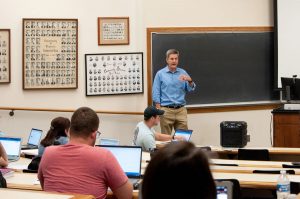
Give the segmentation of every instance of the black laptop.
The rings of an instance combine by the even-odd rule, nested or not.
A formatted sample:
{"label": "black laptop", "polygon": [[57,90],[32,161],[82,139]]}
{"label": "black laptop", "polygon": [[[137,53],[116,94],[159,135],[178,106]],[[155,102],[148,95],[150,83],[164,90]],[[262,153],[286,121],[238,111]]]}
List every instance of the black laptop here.
{"label": "black laptop", "polygon": [[29,149],[38,149],[38,146],[40,142],[40,140],[42,136],[43,131],[39,129],[32,128],[30,133],[29,136],[28,141],[26,145],[22,145],[22,150]]}

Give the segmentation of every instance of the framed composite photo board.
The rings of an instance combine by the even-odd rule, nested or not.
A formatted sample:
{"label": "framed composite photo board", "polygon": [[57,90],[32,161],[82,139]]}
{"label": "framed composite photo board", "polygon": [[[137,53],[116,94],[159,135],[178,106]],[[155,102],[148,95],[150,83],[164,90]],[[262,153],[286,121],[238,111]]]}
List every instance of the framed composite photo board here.
{"label": "framed composite photo board", "polygon": [[130,39],[129,32],[129,17],[99,17],[98,20],[98,45],[129,45],[129,37]]}
{"label": "framed composite photo board", "polygon": [[78,19],[31,19],[27,18],[23,20],[23,89],[53,89],[76,88],[78,87]]}
{"label": "framed composite photo board", "polygon": [[10,29],[0,29],[0,83],[10,83],[11,65],[11,61],[10,56],[11,58],[10,51],[11,53],[10,46]]}
{"label": "framed composite photo board", "polygon": [[137,53],[117,53],[95,54],[85,54],[86,76],[86,95],[89,96],[105,95],[124,94],[128,94],[143,93],[143,52]]}

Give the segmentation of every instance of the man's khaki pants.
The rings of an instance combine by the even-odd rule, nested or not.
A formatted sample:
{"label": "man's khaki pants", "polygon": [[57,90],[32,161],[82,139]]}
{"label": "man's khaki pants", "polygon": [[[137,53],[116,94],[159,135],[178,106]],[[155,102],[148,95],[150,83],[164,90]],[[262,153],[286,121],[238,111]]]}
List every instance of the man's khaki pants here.
{"label": "man's khaki pants", "polygon": [[160,123],[161,129],[161,133],[167,134],[171,135],[173,127],[175,129],[173,130],[180,129],[188,129],[187,122],[187,109],[184,107],[178,108],[178,109],[163,107],[160,108],[165,111],[164,115],[160,116],[161,118]]}

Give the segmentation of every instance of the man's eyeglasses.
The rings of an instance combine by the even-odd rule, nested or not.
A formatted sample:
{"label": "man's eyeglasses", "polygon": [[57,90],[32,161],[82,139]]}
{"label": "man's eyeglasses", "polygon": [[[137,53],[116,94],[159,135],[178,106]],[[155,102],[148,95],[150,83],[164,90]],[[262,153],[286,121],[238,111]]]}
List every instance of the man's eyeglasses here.
{"label": "man's eyeglasses", "polygon": [[101,134],[101,132],[97,130],[96,135],[97,138],[99,138]]}

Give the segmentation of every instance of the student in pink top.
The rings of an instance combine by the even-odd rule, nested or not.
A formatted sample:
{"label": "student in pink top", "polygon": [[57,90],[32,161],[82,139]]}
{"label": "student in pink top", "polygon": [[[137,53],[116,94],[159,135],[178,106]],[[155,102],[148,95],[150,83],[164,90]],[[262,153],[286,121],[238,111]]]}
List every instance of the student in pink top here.
{"label": "student in pink top", "polygon": [[6,152],[2,144],[1,143],[0,141],[0,167],[4,167],[8,166],[8,160]]}
{"label": "student in pink top", "polygon": [[41,160],[39,167],[38,176],[43,190],[48,191],[53,191],[65,193],[73,193],[94,195],[98,199],[106,198],[108,186],[112,190],[115,196],[119,199],[127,199],[132,198],[132,193],[133,189],[131,184],[117,161],[111,152],[99,147],[94,147],[98,131],[99,123],[99,119],[96,113],[91,108],[83,107],[76,110],[72,116],[70,128],[69,132],[70,136],[70,141],[66,145],[52,146],[47,147]]}

